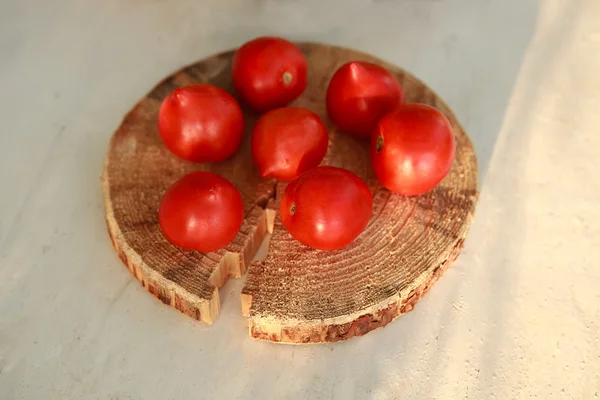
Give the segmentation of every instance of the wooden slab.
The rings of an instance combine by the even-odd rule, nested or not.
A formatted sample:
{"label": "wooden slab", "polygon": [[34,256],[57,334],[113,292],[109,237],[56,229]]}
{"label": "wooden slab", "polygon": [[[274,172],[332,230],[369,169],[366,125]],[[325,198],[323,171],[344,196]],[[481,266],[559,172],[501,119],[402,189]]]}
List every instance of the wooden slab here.
{"label": "wooden slab", "polygon": [[[476,157],[469,139],[451,111],[439,97],[415,77],[398,68],[368,55],[348,49],[312,43],[300,43],[309,65],[308,89],[293,105],[310,108],[321,116],[329,129],[329,148],[324,164],[347,168],[362,177],[374,193],[374,214],[366,230],[346,249],[330,252],[312,250],[292,239],[277,216],[278,201],[286,183],[260,179],[252,162],[249,150],[249,133],[258,116],[245,108],[246,136],[242,149],[232,159],[216,164],[195,164],[180,160],[168,152],[160,140],[157,130],[157,114],[162,99],[176,87],[201,82],[216,84],[235,95],[230,79],[232,51],[213,56],[181,70],[160,83],[129,112],[111,140],[102,175],[106,219],[114,247],[131,272],[149,291],[163,302],[202,322],[212,324],[219,312],[219,289],[229,276],[240,277],[249,269],[242,295],[242,308],[249,321],[249,332],[252,337],[277,342],[306,343],[339,341],[364,334],[411,310],[459,253],[472,218],[478,194]],[[411,198],[392,194],[379,184],[370,165],[367,144],[338,132],[326,116],[324,98],[329,79],[340,65],[350,60],[365,60],[379,63],[395,74],[405,89],[408,102],[421,102],[435,106],[447,115],[453,125],[457,140],[456,162],[447,178],[431,193]],[[162,195],[169,185],[187,173],[198,170],[210,170],[227,178],[239,189],[244,200],[246,217],[240,233],[226,249],[206,254],[177,248],[165,240],[158,225],[157,212]],[[250,263],[268,230],[272,233],[266,261]]]}

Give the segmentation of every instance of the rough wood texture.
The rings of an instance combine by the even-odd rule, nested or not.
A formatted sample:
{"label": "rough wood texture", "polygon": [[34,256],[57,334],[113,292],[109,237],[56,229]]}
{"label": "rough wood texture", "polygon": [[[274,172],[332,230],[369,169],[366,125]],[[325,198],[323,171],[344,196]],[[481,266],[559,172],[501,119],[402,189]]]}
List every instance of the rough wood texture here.
{"label": "rough wood texture", "polygon": [[[239,277],[243,274],[268,230],[272,232],[267,260],[251,263],[242,295],[242,310],[248,316],[250,336],[276,342],[307,343],[339,341],[364,334],[411,310],[459,253],[472,218],[477,198],[477,164],[472,146],[465,132],[444,102],[416,78],[396,67],[362,53],[332,46],[305,43],[300,45],[309,62],[309,83],[307,91],[293,104],[310,108],[320,115],[329,128],[330,142],[325,164],[343,167],[355,172],[367,182],[374,194],[374,213],[368,227],[354,243],[341,251],[323,252],[310,249],[293,240],[285,230],[276,212],[285,183],[260,179],[252,163],[248,146],[248,134],[258,116],[245,109],[247,135],[242,150],[230,160],[214,165],[193,164],[179,160],[166,150],[158,137],[156,121],[160,101],[175,87],[197,82],[211,82],[234,94],[230,79],[231,52],[220,54],[186,68],[163,81],[128,114],[111,141],[102,179],[108,228],[115,247],[124,262],[148,290],[164,302],[197,319],[209,323],[213,322],[219,311],[218,289],[229,276]],[[350,60],[366,60],[379,63],[394,73],[405,88],[407,101],[427,103],[436,107],[446,114],[454,127],[458,145],[456,160],[451,173],[436,189],[427,195],[410,198],[390,194],[377,181],[371,168],[366,144],[337,131],[327,119],[324,102],[327,83],[337,67]],[[239,235],[226,249],[208,254],[182,250],[169,244],[162,236],[157,221],[157,209],[164,190],[175,180],[193,170],[211,170],[231,180],[240,190],[245,203],[246,219]]]}

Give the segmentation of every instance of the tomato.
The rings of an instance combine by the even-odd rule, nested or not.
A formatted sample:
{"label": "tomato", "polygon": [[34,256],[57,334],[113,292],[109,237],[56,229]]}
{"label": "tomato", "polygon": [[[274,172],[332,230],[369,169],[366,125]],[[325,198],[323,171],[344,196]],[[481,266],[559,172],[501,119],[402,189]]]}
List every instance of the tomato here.
{"label": "tomato", "polygon": [[307,62],[301,50],[294,44],[284,39],[275,37],[260,37],[244,44],[235,53],[232,64],[232,79],[236,91],[244,102],[251,108],[259,112],[264,112],[276,108],[285,106],[302,94],[306,87],[307,81]]}
{"label": "tomato", "polygon": [[188,161],[199,162],[216,162],[224,160],[232,156],[239,148],[243,139],[244,124],[242,110],[234,98],[224,90],[209,84],[197,84],[176,89],[165,98],[160,107],[158,121],[159,133],[166,147],[177,156]]}
{"label": "tomato", "polygon": [[422,194],[431,190],[439,184],[451,169],[455,155],[455,138],[450,122],[441,112],[434,108],[423,104],[405,104],[382,118],[379,122],[371,139],[370,148],[370,154],[375,172],[381,183],[391,191],[410,196]]}
{"label": "tomato", "polygon": [[331,250],[343,248],[355,240],[364,229],[368,223],[372,213],[372,198],[369,188],[357,175],[345,169],[328,166],[321,166],[308,171],[289,183],[281,200],[280,213],[282,222],[292,237],[306,245],[321,250]]}
{"label": "tomato", "polygon": [[402,87],[393,75],[381,66],[367,62],[354,61],[345,64],[338,69],[333,76],[328,86],[326,94],[326,103],[328,115],[332,122],[344,132],[359,138],[369,138],[379,119],[405,101]]}
{"label": "tomato", "polygon": [[307,170],[317,166],[323,159],[327,151],[328,139],[327,129],[317,114],[307,109],[295,107],[287,107],[272,110],[263,115],[257,122],[252,133],[251,148],[253,160],[257,166],[262,177],[273,177],[283,180],[291,180]]}
{"label": "tomato", "polygon": [[158,216],[161,229],[165,237],[174,245],[203,252],[209,252],[217,250],[226,246],[235,238],[242,224],[244,213],[243,201],[239,192],[228,180],[210,172],[192,172],[173,184],[165,193],[161,202]]}

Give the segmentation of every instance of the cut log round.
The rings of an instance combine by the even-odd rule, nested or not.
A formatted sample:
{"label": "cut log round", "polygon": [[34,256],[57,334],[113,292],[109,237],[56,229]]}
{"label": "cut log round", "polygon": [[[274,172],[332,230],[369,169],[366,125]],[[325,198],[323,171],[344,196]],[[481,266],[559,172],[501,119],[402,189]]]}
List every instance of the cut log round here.
{"label": "cut log round", "polygon": [[[249,134],[258,116],[245,108],[246,134],[241,150],[231,159],[217,164],[195,164],[178,159],[163,146],[157,131],[157,114],[162,99],[176,87],[201,82],[215,84],[235,95],[231,82],[231,51],[203,60],[176,73],[159,84],[128,113],[111,141],[102,176],[106,218],[113,245],[123,261],[148,290],[162,301],[203,322],[213,323],[219,311],[219,289],[229,276],[241,277],[249,267],[242,295],[242,311],[248,318],[250,335],[255,338],[277,342],[300,343],[332,342],[359,336],[388,323],[400,315],[411,310],[459,253],[472,219],[478,194],[476,158],[471,142],[451,111],[435,93],[409,73],[366,54],[328,45],[300,43],[309,65],[309,78],[307,90],[293,105],[309,108],[319,114],[329,128],[329,149],[323,164],[346,168],[358,174],[371,188],[374,199],[374,212],[367,228],[351,245],[341,250],[324,252],[311,249],[292,239],[277,216],[278,202],[287,183],[261,179],[253,165],[249,149]],[[450,173],[436,189],[422,196],[406,197],[392,194],[379,184],[371,168],[367,144],[338,131],[327,118],[324,100],[329,79],[340,65],[351,60],[364,60],[378,63],[393,72],[405,89],[407,101],[430,104],[443,112],[453,125],[457,141],[456,159]],[[167,242],[159,230],[157,212],[161,198],[168,186],[187,173],[198,170],[210,170],[230,180],[241,192],[245,207],[245,221],[237,237],[225,249],[207,254],[181,249]],[[267,258],[263,261],[250,263],[268,231],[272,232]]]}

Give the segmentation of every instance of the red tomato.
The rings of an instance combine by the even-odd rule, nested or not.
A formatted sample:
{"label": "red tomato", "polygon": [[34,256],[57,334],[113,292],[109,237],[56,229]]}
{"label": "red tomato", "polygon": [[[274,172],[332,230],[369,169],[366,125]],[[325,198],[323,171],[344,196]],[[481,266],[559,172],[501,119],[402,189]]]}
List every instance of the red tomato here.
{"label": "red tomato", "polygon": [[452,166],[455,154],[455,138],[450,122],[441,112],[434,108],[423,104],[405,104],[382,118],[379,122],[374,133],[371,138],[370,153],[375,173],[382,184],[391,191],[410,196],[422,194],[431,190],[437,186],[449,172]]}
{"label": "red tomato", "polygon": [[308,171],[288,184],[281,201],[280,212],[282,222],[292,236],[297,240],[311,247],[322,250],[329,250],[340,249],[351,243],[364,230],[372,214],[372,198],[369,188],[356,174],[344,169],[327,166],[321,166]]}
{"label": "red tomato", "polygon": [[286,105],[302,94],[306,87],[307,81],[307,62],[301,50],[291,42],[278,37],[261,37],[246,43],[238,49],[233,58],[232,67],[232,75],[234,87],[241,98],[249,107],[259,112],[263,112]]}
{"label": "red tomato", "polygon": [[160,135],[166,147],[177,156],[188,161],[199,162],[216,162],[224,160],[232,156],[240,147],[243,136],[244,124],[242,111],[235,99],[224,90],[209,84],[197,84],[176,89],[165,98],[159,110],[158,125]]}
{"label": "red tomato", "polygon": [[209,172],[194,172],[185,176],[170,187],[164,195],[159,208],[159,224],[164,235],[174,245],[203,252],[211,252],[224,247],[234,239],[241,227],[244,216],[243,202],[240,194],[233,184],[224,178]]}
{"label": "red tomato", "polygon": [[259,170],[262,177],[273,177],[284,180],[291,180],[307,170],[316,167],[323,159],[327,151],[328,139],[327,129],[317,114],[307,109],[295,107],[286,107],[269,111],[257,121],[252,134],[251,148],[253,159]]}
{"label": "red tomato", "polygon": [[327,89],[326,98],[327,111],[331,121],[346,133],[359,138],[369,138],[379,119],[405,101],[402,87],[393,75],[384,68],[372,63],[356,61],[344,64],[334,74]]}

